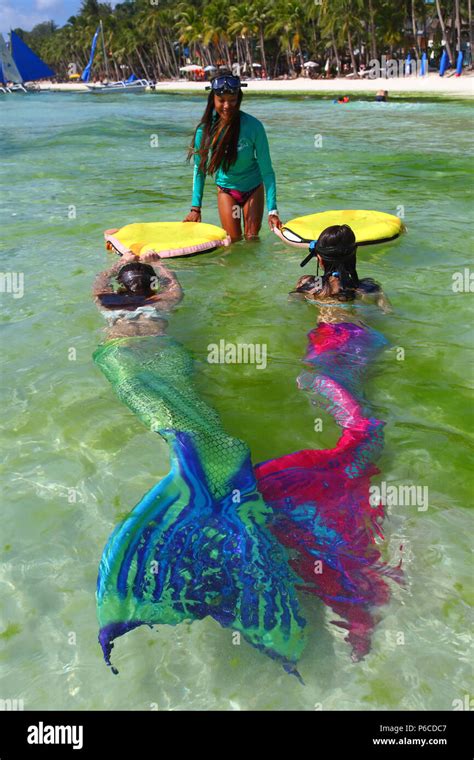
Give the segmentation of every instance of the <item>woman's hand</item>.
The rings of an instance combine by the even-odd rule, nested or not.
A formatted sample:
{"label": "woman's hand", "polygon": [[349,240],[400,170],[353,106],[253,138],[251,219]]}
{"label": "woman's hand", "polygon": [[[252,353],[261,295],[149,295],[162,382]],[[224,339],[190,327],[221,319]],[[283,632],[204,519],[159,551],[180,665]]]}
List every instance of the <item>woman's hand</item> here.
{"label": "woman's hand", "polygon": [[120,258],[120,262],[123,264],[130,263],[136,261],[137,261],[141,258],[139,256],[131,251],[130,251],[126,253]]}
{"label": "woman's hand", "polygon": [[118,272],[124,265],[135,262],[140,260],[140,257],[135,254],[131,252],[128,252],[120,257],[117,261],[112,267],[109,271],[112,274],[118,273]]}
{"label": "woman's hand", "polygon": [[143,262],[154,262],[162,260],[159,254],[159,253],[152,251],[148,251],[140,257],[140,261]]}
{"label": "woman's hand", "polygon": [[268,216],[268,220],[269,226],[271,231],[272,230],[276,227],[279,229],[281,229],[283,225],[278,215],[276,214],[272,214]]}
{"label": "woman's hand", "polygon": [[201,211],[199,210],[191,210],[188,214],[183,221],[186,222],[201,222]]}

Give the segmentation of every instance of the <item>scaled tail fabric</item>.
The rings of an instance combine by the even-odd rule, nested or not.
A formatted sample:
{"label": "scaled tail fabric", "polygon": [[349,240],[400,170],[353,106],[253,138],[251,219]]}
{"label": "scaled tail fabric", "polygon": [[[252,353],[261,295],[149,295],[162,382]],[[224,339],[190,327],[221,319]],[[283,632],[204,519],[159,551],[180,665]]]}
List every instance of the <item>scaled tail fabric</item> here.
{"label": "scaled tail fabric", "polygon": [[170,624],[211,616],[223,626],[239,631],[253,645],[282,664],[286,670],[298,676],[296,664],[305,644],[305,621],[300,613],[295,584],[301,581],[290,567],[285,550],[266,527],[270,511],[256,489],[256,481],[247,444],[226,434],[216,413],[197,395],[192,382],[193,361],[181,344],[166,336],[124,338],[108,341],[95,351],[94,360],[110,382],[118,396],[150,430],[157,432],[169,443],[171,466],[169,474],[145,495],[129,515],[113,532],[104,550],[99,569],[97,600],[100,629],[99,639],[108,665],[114,639],[139,625]]}
{"label": "scaled tail fabric", "polygon": [[321,598],[343,620],[334,622],[348,631],[346,639],[351,644],[353,660],[361,659],[370,649],[371,635],[376,623],[375,608],[389,601],[390,591],[384,575],[401,582],[401,568],[389,568],[382,561],[376,542],[376,536],[383,538],[380,525],[384,516],[383,505],[371,506],[369,500],[370,478],[379,472],[373,463],[383,448],[383,422],[366,414],[362,405],[362,383],[368,366],[387,342],[379,332],[350,323],[329,324],[323,323],[309,333],[309,343],[305,362],[311,369],[300,374],[297,385],[314,395],[314,400],[327,409],[344,431],[334,448],[326,450],[304,450],[257,465],[255,469],[259,490],[274,513],[271,528],[278,540],[292,552],[291,566],[303,580],[302,589]]}

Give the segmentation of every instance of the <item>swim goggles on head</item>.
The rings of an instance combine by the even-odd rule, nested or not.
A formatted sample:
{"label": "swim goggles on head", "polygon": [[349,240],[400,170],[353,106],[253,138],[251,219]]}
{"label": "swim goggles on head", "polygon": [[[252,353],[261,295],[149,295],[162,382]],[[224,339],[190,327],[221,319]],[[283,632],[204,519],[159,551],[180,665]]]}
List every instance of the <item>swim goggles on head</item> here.
{"label": "swim goggles on head", "polygon": [[216,95],[231,94],[235,94],[242,87],[246,87],[247,83],[241,83],[240,77],[232,75],[222,75],[214,78],[211,82],[210,86],[206,86],[206,90],[212,90]]}
{"label": "swim goggles on head", "polygon": [[309,253],[299,265],[303,267],[314,257],[320,255],[323,260],[332,261],[336,260],[339,261],[353,255],[356,250],[357,246],[356,244],[350,248],[343,251],[338,246],[332,246],[318,247],[318,240],[313,240],[309,245]]}

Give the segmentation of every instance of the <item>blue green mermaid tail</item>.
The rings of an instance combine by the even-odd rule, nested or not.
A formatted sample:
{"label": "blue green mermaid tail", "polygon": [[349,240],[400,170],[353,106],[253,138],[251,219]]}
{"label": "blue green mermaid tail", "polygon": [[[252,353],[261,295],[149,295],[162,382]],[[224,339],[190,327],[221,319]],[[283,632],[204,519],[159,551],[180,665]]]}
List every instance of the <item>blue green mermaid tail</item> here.
{"label": "blue green mermaid tail", "polygon": [[248,448],[244,442],[230,436],[224,431],[217,414],[197,395],[192,382],[193,361],[184,348],[168,336],[119,338],[99,346],[93,359],[111,383],[117,395],[149,429],[159,433],[170,445],[171,472],[149,492],[110,536],[101,559],[97,589],[97,601],[100,630],[99,639],[108,665],[114,639],[139,625],[170,624],[211,616],[222,625],[240,632],[253,645],[282,664],[288,671],[297,673],[295,665],[305,645],[304,620],[300,612],[295,587],[299,579],[289,566],[285,551],[265,526],[271,512],[258,492]]}

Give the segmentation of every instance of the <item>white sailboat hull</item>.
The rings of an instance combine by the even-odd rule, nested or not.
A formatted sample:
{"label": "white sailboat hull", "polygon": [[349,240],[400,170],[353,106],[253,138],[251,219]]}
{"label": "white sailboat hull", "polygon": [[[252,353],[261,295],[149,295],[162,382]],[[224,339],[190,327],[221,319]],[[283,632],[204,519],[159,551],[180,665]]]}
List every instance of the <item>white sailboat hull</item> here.
{"label": "white sailboat hull", "polygon": [[108,84],[93,84],[85,83],[90,92],[99,93],[123,92],[144,90],[145,88],[150,86],[150,82],[145,79],[141,79],[128,83],[124,81],[116,82],[112,82]]}

